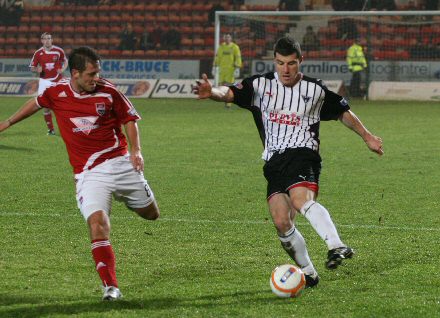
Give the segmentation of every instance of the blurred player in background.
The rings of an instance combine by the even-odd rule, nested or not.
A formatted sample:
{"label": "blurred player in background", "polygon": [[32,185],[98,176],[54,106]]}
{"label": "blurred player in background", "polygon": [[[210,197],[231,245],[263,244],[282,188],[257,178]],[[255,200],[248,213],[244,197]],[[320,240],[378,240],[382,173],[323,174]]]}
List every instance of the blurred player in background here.
{"label": "blurred player in background", "polygon": [[274,47],[274,55],[275,71],[246,78],[240,83],[229,86],[212,87],[204,73],[202,82],[198,81],[195,92],[202,99],[209,98],[216,101],[231,102],[251,111],[264,146],[264,151],[262,157],[265,161],[264,174],[267,181],[267,200],[270,212],[283,248],[302,269],[306,277],[306,286],[313,287],[318,283],[319,277],[309,257],[305,241],[294,222],[296,213],[301,212],[328,246],[326,268],[335,269],[341,264],[342,260],[353,256],[353,250],[342,242],[327,209],[316,201],[318,195],[321,166],[319,131],[320,121],[339,120],[346,126],[362,137],[368,148],[379,155],[383,154],[381,139],[369,132],[352,111],[344,98],[329,90],[320,80],[308,77],[299,72],[302,56],[300,45],[292,38],[287,36],[279,39]]}
{"label": "blurred player in background", "polygon": [[[115,300],[122,297],[116,277],[116,267],[115,256],[110,241],[110,218],[112,195],[116,200],[124,202],[127,207],[145,219],[154,220],[159,217],[159,210],[153,193],[143,175],[144,163],[141,151],[137,122],[140,118],[130,101],[109,82],[99,78],[100,66],[100,57],[89,47],[81,47],[73,50],[69,58],[69,64],[71,79],[64,79],[50,86],[37,97],[29,100],[13,115],[7,120],[0,123],[0,132],[38,111],[40,108],[47,107],[54,111],[75,175],[77,204],[88,225],[96,269],[102,281],[104,288],[103,300]],[[127,138],[131,147],[128,153]],[[124,136],[121,125],[126,129]]]}
{"label": "blurred player in background", "polygon": [[[220,44],[214,60],[212,74],[214,77],[218,76],[218,84],[223,85],[233,84],[236,78],[240,77],[240,68],[242,67],[242,63],[241,54],[239,46],[232,41],[232,36],[229,34],[225,34],[223,38],[224,42]],[[226,103],[226,107],[231,107],[231,103]]]}
{"label": "blurred player in background", "polygon": [[[32,58],[30,65],[31,71],[37,73],[39,77],[38,95],[41,95],[47,87],[49,87],[52,83],[57,82],[63,78],[62,74],[67,67],[68,63],[64,52],[61,48],[52,44],[52,37],[50,33],[45,32],[41,36],[42,47],[35,52]],[[48,135],[55,135],[51,111],[44,107],[43,112],[44,117],[48,130]]]}

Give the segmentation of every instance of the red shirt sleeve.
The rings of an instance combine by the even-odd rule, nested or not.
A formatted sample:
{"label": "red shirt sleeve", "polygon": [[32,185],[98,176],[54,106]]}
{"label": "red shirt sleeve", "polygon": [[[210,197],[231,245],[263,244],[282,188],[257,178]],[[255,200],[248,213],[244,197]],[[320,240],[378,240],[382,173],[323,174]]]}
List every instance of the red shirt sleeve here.
{"label": "red shirt sleeve", "polygon": [[140,119],[141,119],[136,110],[132,104],[127,97],[117,90],[115,88],[113,96],[113,108],[115,112],[117,117],[121,124],[125,124],[130,121],[136,121]]}
{"label": "red shirt sleeve", "polygon": [[50,91],[52,90],[46,89],[42,94],[36,97],[36,101],[39,107],[46,108],[52,109],[53,107],[52,99],[50,97]]}
{"label": "red shirt sleeve", "polygon": [[30,63],[29,67],[35,67],[39,64],[38,57],[36,53],[37,52],[35,52]]}

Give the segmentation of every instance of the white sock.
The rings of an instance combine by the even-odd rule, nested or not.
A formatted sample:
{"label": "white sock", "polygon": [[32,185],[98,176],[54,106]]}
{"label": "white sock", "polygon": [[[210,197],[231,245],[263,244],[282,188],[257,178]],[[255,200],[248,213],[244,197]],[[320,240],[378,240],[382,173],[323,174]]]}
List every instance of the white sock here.
{"label": "white sock", "polygon": [[316,271],[309,257],[305,241],[303,237],[297,228],[293,227],[283,235],[279,235],[279,238],[284,249],[295,262],[302,270],[305,274],[310,275],[315,275]]}
{"label": "white sock", "polygon": [[311,200],[306,202],[300,211],[306,218],[310,223],[319,236],[324,240],[327,245],[329,250],[340,247],[345,246],[341,240],[338,234],[335,226],[333,222],[327,209],[317,202]]}

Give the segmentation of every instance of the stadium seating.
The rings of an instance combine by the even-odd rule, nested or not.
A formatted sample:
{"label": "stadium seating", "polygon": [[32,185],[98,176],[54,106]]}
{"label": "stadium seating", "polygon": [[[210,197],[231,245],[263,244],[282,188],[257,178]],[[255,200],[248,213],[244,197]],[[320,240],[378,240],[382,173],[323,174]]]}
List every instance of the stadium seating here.
{"label": "stadium seating", "polygon": [[[213,59],[214,35],[214,28],[209,19],[208,14],[213,2],[207,1],[194,2],[182,0],[153,0],[149,1],[129,0],[125,2],[116,1],[111,5],[78,5],[26,6],[19,26],[9,27],[0,26],[0,43],[2,56],[21,56],[26,57],[27,51],[37,49],[41,44],[39,36],[42,32],[49,31],[53,33],[54,43],[65,46],[69,49],[79,45],[89,45],[98,47],[103,56],[143,57],[160,56],[209,59]],[[400,59],[408,55],[408,51],[420,42],[425,45],[440,44],[440,29],[430,25],[416,26],[407,26],[394,19],[390,23],[384,18],[367,26],[366,21],[356,21],[356,26],[360,35],[369,39],[367,44],[372,48],[370,51],[374,59]],[[181,33],[181,50],[154,50],[122,52],[117,50],[119,42],[119,35],[127,22],[132,23],[135,32],[140,36],[145,30],[151,34],[156,30],[155,24],[163,25],[163,31],[173,27]],[[322,50],[313,50],[305,53],[310,58],[328,58],[345,59],[345,51],[351,42],[341,38],[338,28],[341,18],[329,18],[327,25],[320,25],[316,28]],[[245,56],[253,57],[266,55],[267,43],[272,42],[277,35],[286,32],[286,23],[264,23],[262,35],[247,39],[237,39]],[[248,5],[239,8],[244,10],[263,11],[272,11],[277,9],[277,5],[268,5]],[[248,25],[244,25],[239,27],[242,33],[255,34],[254,30]],[[234,33],[234,26],[222,25],[222,32]],[[232,1],[221,2],[226,10],[233,10]],[[331,1],[313,1],[313,3],[329,4]],[[440,17],[433,17],[434,21],[440,21]]]}

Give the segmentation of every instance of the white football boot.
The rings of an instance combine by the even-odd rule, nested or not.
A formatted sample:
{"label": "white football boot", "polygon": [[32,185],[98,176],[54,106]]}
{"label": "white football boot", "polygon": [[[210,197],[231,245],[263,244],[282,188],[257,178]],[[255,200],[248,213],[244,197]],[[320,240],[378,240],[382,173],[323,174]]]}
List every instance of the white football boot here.
{"label": "white football boot", "polygon": [[119,299],[123,297],[122,293],[120,291],[117,287],[111,286],[106,286],[108,287],[104,287],[104,292],[102,300],[109,301],[114,301]]}

